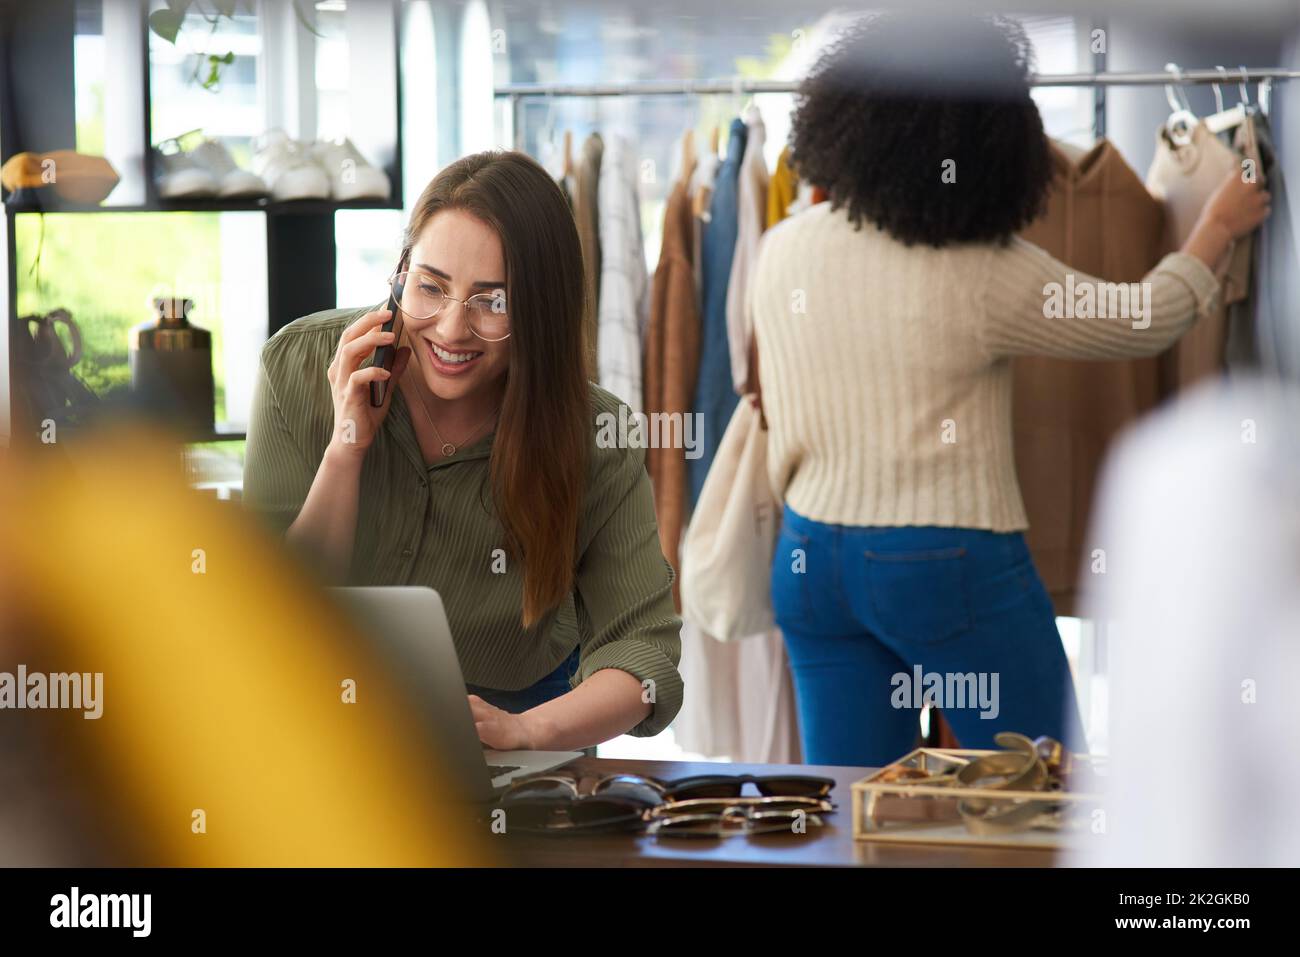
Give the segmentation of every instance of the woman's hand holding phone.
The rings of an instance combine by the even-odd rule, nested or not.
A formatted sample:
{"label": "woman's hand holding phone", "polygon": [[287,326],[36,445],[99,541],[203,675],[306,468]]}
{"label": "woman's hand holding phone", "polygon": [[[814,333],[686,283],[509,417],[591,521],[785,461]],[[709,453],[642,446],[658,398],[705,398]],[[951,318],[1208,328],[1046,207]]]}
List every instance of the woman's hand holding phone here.
{"label": "woman's hand holding phone", "polygon": [[[411,350],[406,345],[398,349],[390,372],[377,365],[362,368],[363,363],[379,346],[395,346],[398,332],[384,332],[383,325],[393,318],[389,309],[368,312],[345,329],[327,373],[333,397],[335,427],[331,446],[339,452],[362,457],[370,445],[391,404],[394,387],[410,360]],[[370,402],[371,382],[383,382],[387,384],[382,405],[376,408]]]}

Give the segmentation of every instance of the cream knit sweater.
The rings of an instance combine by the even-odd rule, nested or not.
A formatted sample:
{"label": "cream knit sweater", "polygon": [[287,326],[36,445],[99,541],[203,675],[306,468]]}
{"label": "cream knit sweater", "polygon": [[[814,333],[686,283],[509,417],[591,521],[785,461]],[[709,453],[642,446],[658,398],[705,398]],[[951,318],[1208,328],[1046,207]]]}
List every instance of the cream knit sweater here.
{"label": "cream knit sweater", "polygon": [[1015,237],[1008,246],[969,244],[938,249],[904,245],[871,224],[856,232],[844,212],[823,203],[784,221],[765,234],[750,288],[750,306],[759,347],[759,374],[769,431],[768,468],[773,487],[798,514],[822,522],[861,526],[933,525],[1010,531],[1028,528],[1015,470],[1012,439],[1010,357],[1018,355],[1106,359],[1151,355],[1164,350],[1217,302],[1220,286],[1211,271],[1195,258],[1179,253],[1168,254],[1145,278],[1136,303],[1147,306],[1147,316],[1131,306],[1122,318],[1083,318],[1090,283],[1096,310],[1117,305],[1101,281],[1073,270],[1034,245]]}

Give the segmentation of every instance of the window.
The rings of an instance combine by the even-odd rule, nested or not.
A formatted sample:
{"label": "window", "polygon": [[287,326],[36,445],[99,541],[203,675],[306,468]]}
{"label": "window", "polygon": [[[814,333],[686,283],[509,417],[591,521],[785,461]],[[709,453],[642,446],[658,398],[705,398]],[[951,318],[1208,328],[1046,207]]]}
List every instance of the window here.
{"label": "window", "polygon": [[335,215],[335,232],[337,251],[337,302],[340,307],[361,306],[382,303],[387,293],[386,281],[397,263],[404,223],[403,213],[396,210],[339,210]]}
{"label": "window", "polygon": [[[265,273],[264,230],[260,213],[93,213],[21,214],[16,217],[18,315],[43,314],[59,306],[67,309],[80,329],[84,353],[74,372],[99,398],[112,400],[130,387],[128,344],[131,327],[154,318],[152,298],[176,294],[195,300],[190,320],[213,333],[213,363],[217,423],[246,424],[250,405],[257,352],[267,327],[265,286],[257,278]],[[130,250],[130,255],[106,256],[108,250]]]}
{"label": "window", "polygon": [[[238,164],[246,166],[251,158],[250,141],[266,129],[267,119],[259,82],[259,62],[264,48],[257,17],[248,13],[241,4],[233,20],[223,17],[211,24],[198,12],[188,12],[174,44],[150,30],[148,40],[151,99],[150,131],[153,145],[199,128],[206,135],[223,141]],[[219,80],[206,88],[210,68],[208,55],[222,57],[233,54],[233,61],[220,67]],[[155,8],[166,6],[156,2]]]}
{"label": "window", "polygon": [[[1032,95],[1039,108],[1045,129],[1049,136],[1086,148],[1093,145],[1093,87],[1040,87],[1033,90]],[[1048,74],[1089,72],[1092,64],[1081,62],[1079,25],[1073,17],[1026,16],[1020,19],[1035,50],[1038,72]]]}

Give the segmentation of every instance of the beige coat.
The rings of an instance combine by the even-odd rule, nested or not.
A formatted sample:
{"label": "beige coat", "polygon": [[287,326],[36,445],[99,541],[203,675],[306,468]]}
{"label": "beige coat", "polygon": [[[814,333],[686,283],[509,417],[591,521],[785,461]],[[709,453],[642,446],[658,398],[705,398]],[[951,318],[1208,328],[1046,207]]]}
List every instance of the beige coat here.
{"label": "beige coat", "polygon": [[[1058,615],[1073,615],[1078,578],[1097,543],[1086,542],[1091,506],[1103,457],[1116,434],[1159,401],[1159,360],[1152,358],[1099,361],[1021,357],[1013,361],[1013,412],[1016,470],[1029,523],[1026,539]],[[1114,282],[1137,282],[1160,261],[1164,248],[1164,212],[1113,145],[1104,140],[1074,159],[1053,143],[1056,177],[1044,213],[1021,235],[1074,269]]]}

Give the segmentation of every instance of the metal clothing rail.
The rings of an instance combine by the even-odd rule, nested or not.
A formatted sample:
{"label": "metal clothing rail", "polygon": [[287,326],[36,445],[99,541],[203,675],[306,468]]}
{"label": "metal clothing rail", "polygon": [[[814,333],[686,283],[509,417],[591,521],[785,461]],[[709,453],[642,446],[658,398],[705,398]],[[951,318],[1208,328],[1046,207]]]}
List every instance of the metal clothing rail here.
{"label": "metal clothing rail", "polygon": [[[737,77],[730,79],[691,80],[582,84],[515,83],[501,85],[494,90],[495,99],[508,99],[511,122],[511,138],[517,140],[519,125],[519,107],[524,99],[564,97],[580,97],[734,95],[739,96],[761,93],[794,93],[798,87],[798,81],[780,80],[756,80]],[[1300,70],[1277,68],[1239,68],[1181,70],[1171,65],[1163,72],[1104,72],[1030,75],[1029,85],[1037,87],[1081,87],[1170,86],[1192,84],[1241,85],[1279,80],[1300,79]]]}
{"label": "metal clothing rail", "polygon": [[[644,96],[665,95],[710,95],[721,94],[788,93],[797,91],[799,81],[736,79],[728,79],[579,84],[512,83],[497,87],[493,94],[498,98]],[[1030,86],[1058,87],[1081,86],[1129,86],[1199,84],[1229,85],[1270,80],[1300,79],[1300,71],[1280,68],[1229,68],[1224,71],[1209,69],[1155,72],[1116,72],[1031,75]]]}

